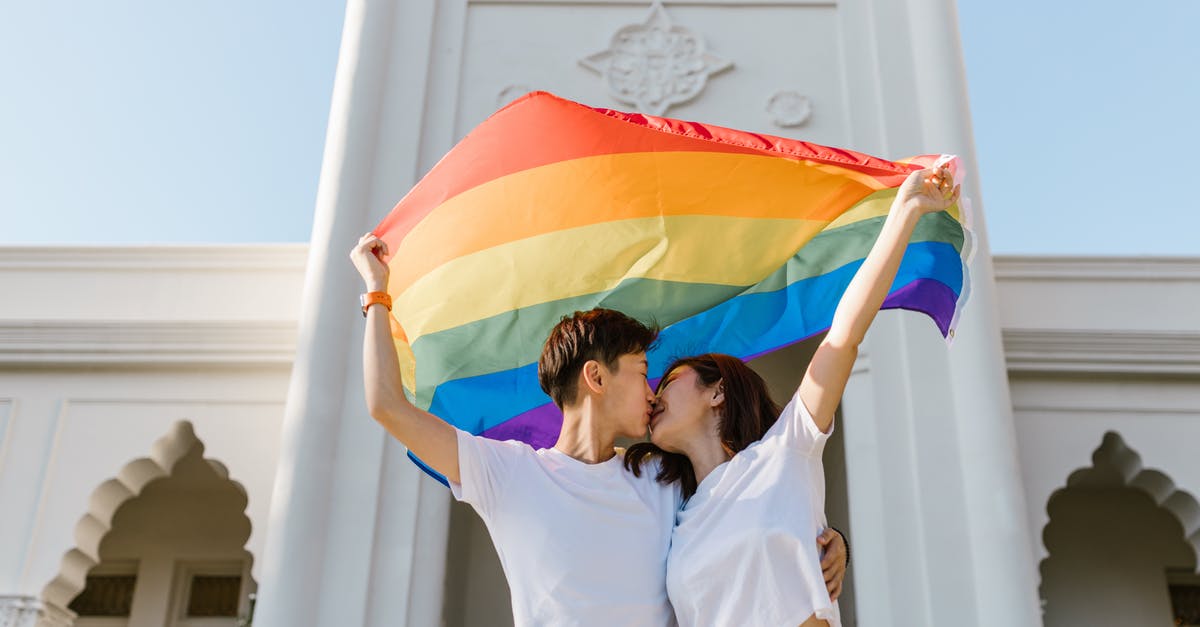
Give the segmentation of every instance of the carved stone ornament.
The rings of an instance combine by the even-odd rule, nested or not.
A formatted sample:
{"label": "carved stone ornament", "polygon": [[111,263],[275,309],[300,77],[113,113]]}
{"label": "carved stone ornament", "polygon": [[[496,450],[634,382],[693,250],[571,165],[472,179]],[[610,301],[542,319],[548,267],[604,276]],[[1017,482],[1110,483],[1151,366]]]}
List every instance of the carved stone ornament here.
{"label": "carved stone ornament", "polygon": [[57,627],[66,627],[72,624],[71,617],[64,612],[50,612],[43,602],[35,597],[20,595],[0,595],[0,627],[34,627],[39,624]]}
{"label": "carved stone ornament", "polygon": [[498,108],[506,105],[518,98],[534,90],[523,84],[514,84],[506,87],[497,94],[496,100],[496,104]]}
{"label": "carved stone ornament", "polygon": [[703,90],[709,76],[732,67],[732,62],[707,53],[702,38],[689,29],[672,24],[659,0],[655,0],[644,23],[624,26],[614,34],[609,48],[580,60],[583,66],[602,75],[613,99],[634,106],[640,111],[654,115],[663,115],[670,106],[691,100]]}
{"label": "carved stone ornament", "polygon": [[811,118],[812,108],[810,100],[796,91],[780,91],[770,97],[767,103],[767,111],[773,123],[782,127],[795,127],[802,126]]}

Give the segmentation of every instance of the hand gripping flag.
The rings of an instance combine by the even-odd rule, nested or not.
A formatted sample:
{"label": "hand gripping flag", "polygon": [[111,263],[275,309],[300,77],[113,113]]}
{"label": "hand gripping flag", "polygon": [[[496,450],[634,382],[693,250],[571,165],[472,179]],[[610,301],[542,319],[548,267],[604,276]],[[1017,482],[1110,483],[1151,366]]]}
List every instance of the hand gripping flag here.
{"label": "hand gripping flag", "polygon": [[[839,299],[877,237],[899,185],[915,170],[946,162],[958,181],[958,159],[931,155],[895,162],[845,150],[703,124],[588,107],[541,91],[520,98],[491,116],[454,147],[396,206],[374,232],[389,245],[392,327],[409,400],[465,431],[497,439],[518,439],[538,448],[554,445],[563,417],[537,384],[537,361],[548,332],[564,315],[597,307],[612,308],[664,328],[649,355],[651,378],[658,377],[673,357],[719,351],[748,360],[828,330]],[[926,313],[948,339],[965,298],[971,237],[958,206],[921,218],[884,306]]]}

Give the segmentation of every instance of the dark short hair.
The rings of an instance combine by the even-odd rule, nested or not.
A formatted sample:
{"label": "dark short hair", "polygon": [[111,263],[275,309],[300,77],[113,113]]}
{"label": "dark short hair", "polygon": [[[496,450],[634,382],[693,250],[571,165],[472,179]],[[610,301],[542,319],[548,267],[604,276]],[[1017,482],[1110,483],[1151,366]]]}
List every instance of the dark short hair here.
{"label": "dark short hair", "polygon": [[576,401],[578,376],[587,360],[598,360],[614,371],[618,366],[620,355],[643,352],[649,349],[657,337],[657,327],[648,326],[616,310],[596,308],[563,317],[551,331],[544,345],[538,364],[538,376],[540,385],[560,409]]}
{"label": "dark short hair", "polygon": [[[736,453],[764,437],[780,415],[781,409],[771,398],[766,384],[761,376],[738,358],[726,354],[710,353],[676,360],[668,367],[659,383],[659,392],[669,381],[668,376],[679,367],[690,367],[696,372],[698,385],[709,386],[721,382],[724,392],[724,400],[719,410],[718,434],[723,445]],[[693,466],[685,455],[666,452],[650,442],[640,442],[628,447],[624,460],[625,467],[640,477],[641,465],[650,455],[661,456],[660,468],[656,479],[662,483],[680,482],[684,498],[694,495],[698,485]]]}

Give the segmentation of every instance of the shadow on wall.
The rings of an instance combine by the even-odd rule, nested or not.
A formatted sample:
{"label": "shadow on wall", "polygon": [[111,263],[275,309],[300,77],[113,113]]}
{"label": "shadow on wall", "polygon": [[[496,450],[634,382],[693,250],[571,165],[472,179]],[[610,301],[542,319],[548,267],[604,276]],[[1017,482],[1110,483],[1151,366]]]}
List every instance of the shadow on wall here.
{"label": "shadow on wall", "polygon": [[1044,604],[1044,623],[1049,627],[1066,627],[1104,625],[1171,625],[1188,610],[1178,606],[1186,585],[1172,586],[1171,573],[1195,573],[1200,552],[1200,506],[1192,495],[1177,489],[1169,477],[1161,472],[1144,468],[1139,455],[1127,446],[1119,434],[1109,431],[1093,455],[1093,465],[1071,473],[1066,486],[1052,494],[1047,505],[1049,521],[1042,535],[1049,556],[1042,562],[1040,594]]}

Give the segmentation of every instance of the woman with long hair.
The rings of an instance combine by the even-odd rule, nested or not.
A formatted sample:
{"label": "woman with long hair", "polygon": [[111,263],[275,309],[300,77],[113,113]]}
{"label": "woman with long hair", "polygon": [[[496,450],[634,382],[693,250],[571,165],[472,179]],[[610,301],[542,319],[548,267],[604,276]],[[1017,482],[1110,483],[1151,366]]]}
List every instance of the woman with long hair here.
{"label": "woman with long hair", "polygon": [[915,171],[899,189],[878,238],[838,304],[831,327],[815,353],[796,392],[782,410],[770,399],[763,379],[734,356],[707,354],[675,361],[659,383],[656,405],[650,421],[651,441],[629,447],[624,463],[636,474],[649,454],[662,455],[657,480],[666,483],[679,481],[685,500],[673,532],[667,570],[667,591],[681,626],[704,625],[841,625],[836,605],[824,584],[817,550],[810,539],[825,529],[822,452],[833,425],[834,415],[866,332],[886,297],[917,222],[923,215],[947,209],[958,201],[959,191],[946,168]]}

